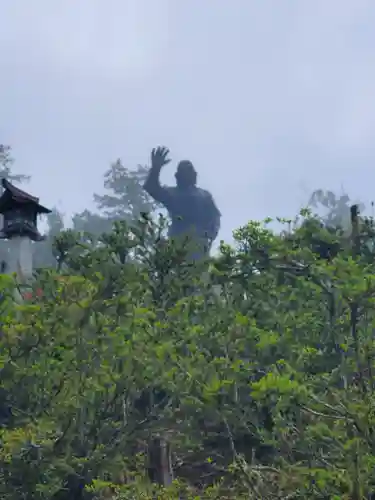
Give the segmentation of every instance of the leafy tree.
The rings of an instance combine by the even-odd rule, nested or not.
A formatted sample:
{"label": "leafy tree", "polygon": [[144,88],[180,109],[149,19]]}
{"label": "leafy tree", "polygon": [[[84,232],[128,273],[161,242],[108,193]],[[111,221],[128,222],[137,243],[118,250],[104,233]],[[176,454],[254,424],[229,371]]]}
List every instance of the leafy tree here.
{"label": "leafy tree", "polygon": [[[374,490],[374,327],[375,268],[372,242],[375,236],[371,220],[353,220],[353,236],[331,232],[304,211],[293,229],[276,235],[267,222],[252,221],[235,232],[234,246],[221,245],[220,254],[210,262],[209,280],[202,278],[202,267],[187,262],[183,249],[159,240],[160,229],[145,217],[136,224],[116,223],[111,233],[101,236],[99,244],[78,238],[73,231],[62,232],[55,244],[62,271],[42,270],[34,287],[43,287],[44,294],[17,308],[11,299],[12,279],[2,275],[0,285],[6,298],[1,305],[3,322],[0,346],[2,400],[1,405],[0,491],[2,499],[48,499],[102,498],[110,492],[117,500],[136,498],[213,498],[220,499],[327,498],[368,499]],[[163,479],[155,471],[151,443],[157,439],[169,444],[175,481],[164,486],[151,481]],[[340,244],[328,258],[322,256],[318,243],[335,238]],[[215,293],[213,284],[220,288],[220,294]]]}
{"label": "leafy tree", "polygon": [[104,175],[104,187],[110,194],[101,195],[95,194],[94,199],[99,209],[103,211],[108,218],[118,220],[136,220],[142,213],[148,213],[153,211],[157,205],[152,201],[143,188],[143,183],[145,180],[148,172],[148,168],[140,165],[134,170],[130,170],[122,165],[121,161],[119,158]]}
{"label": "leafy tree", "polygon": [[75,214],[72,218],[72,225],[75,232],[80,233],[89,233],[97,235],[110,231],[113,221],[107,218],[100,214],[92,212],[87,209],[82,212],[78,214]]}
{"label": "leafy tree", "polygon": [[[21,174],[15,174],[13,171],[14,160],[12,156],[12,152],[11,147],[6,145],[0,144],[0,180],[4,178],[8,180],[13,183],[18,183],[27,182],[30,178],[29,176]],[[6,257],[8,250],[8,244],[4,241],[0,241],[0,262],[3,262]],[[0,214],[0,227],[3,223],[3,218]],[[0,183],[0,196],[3,192],[3,188]]]}
{"label": "leafy tree", "polygon": [[112,224],[116,221],[122,220],[131,221],[138,219],[141,214],[153,212],[157,207],[144,190],[143,183],[147,174],[147,167],[139,166],[133,170],[128,169],[122,164],[120,159],[117,159],[104,174],[104,187],[107,193],[102,195],[98,194],[94,194],[94,202],[98,211],[94,213],[88,210],[86,210],[80,214],[76,214],[73,218],[73,229],[80,232],[89,232],[98,235],[111,230]]}
{"label": "leafy tree", "polygon": [[14,174],[12,170],[13,164],[14,164],[14,160],[12,156],[12,152],[11,147],[6,145],[0,144],[0,177],[5,178],[11,182],[20,183],[30,180],[29,176],[21,174]]}
{"label": "leafy tree", "polygon": [[56,208],[54,208],[51,213],[46,215],[47,229],[44,234],[45,240],[37,244],[35,253],[34,254],[34,268],[49,267],[56,267],[56,259],[53,250],[53,244],[56,237],[63,231],[65,227],[63,214]]}
{"label": "leafy tree", "polygon": [[[341,196],[337,196],[331,191],[325,191],[321,189],[314,191],[310,198],[308,205],[311,207],[324,210],[323,219],[326,225],[333,227],[349,228],[350,224],[350,208],[351,202],[350,197],[346,194],[342,194]],[[364,211],[364,206],[360,203],[360,210]]]}

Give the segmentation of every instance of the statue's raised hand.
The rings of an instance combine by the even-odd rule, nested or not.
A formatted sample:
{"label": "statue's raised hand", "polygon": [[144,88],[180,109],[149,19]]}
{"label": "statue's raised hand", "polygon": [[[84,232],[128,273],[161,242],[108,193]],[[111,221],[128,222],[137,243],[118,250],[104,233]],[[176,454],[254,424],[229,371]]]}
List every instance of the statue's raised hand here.
{"label": "statue's raised hand", "polygon": [[169,149],[165,147],[159,147],[153,149],[151,155],[151,161],[152,167],[159,168],[161,168],[167,164],[171,161],[168,157],[169,153]]}

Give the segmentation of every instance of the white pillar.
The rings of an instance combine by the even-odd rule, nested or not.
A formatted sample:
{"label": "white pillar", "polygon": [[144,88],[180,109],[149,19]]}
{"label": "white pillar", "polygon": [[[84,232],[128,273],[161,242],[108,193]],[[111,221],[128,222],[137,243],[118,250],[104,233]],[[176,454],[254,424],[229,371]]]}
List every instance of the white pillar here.
{"label": "white pillar", "polygon": [[33,278],[33,243],[29,237],[14,236],[7,241],[9,249],[7,259],[7,267],[6,271],[8,274],[17,273],[17,278],[19,283],[26,283]]}
{"label": "white pillar", "polygon": [[[29,237],[14,236],[7,241],[8,250],[6,260],[6,267],[5,272],[11,275],[15,273],[16,275],[16,280],[19,285],[26,285],[31,282],[33,275],[33,243]],[[15,289],[14,298],[17,303],[23,303],[23,298],[19,289]]]}

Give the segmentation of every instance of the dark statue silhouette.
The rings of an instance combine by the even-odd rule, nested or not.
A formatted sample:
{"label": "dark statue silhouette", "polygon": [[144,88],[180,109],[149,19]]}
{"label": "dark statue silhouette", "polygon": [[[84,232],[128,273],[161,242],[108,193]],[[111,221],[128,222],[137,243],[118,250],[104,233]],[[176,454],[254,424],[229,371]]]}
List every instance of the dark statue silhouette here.
{"label": "dark statue silhouette", "polygon": [[145,182],[144,187],[148,194],[167,209],[172,222],[169,231],[169,238],[189,237],[196,248],[192,255],[195,260],[209,255],[212,244],[219,232],[221,215],[211,194],[207,191],[197,186],[197,173],[192,163],[187,160],[180,161],[175,174],[176,186],[162,186],[159,180],[161,169],[170,162],[168,149],[164,147],[157,147],[152,150],[151,157],[151,168]]}

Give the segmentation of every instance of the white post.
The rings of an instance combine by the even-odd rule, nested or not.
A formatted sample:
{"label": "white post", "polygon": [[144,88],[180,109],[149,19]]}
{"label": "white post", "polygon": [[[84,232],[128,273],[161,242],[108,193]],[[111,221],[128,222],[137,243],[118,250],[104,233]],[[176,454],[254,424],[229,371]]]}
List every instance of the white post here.
{"label": "white post", "polygon": [[14,236],[8,240],[9,251],[8,258],[8,273],[17,273],[20,282],[24,283],[33,277],[33,243],[29,237]]}
{"label": "white post", "polygon": [[[17,284],[26,285],[31,282],[33,275],[33,243],[29,237],[21,236],[14,236],[7,240],[8,248],[5,273],[10,274],[16,273]],[[22,298],[17,290],[15,298],[17,301],[22,300]]]}

